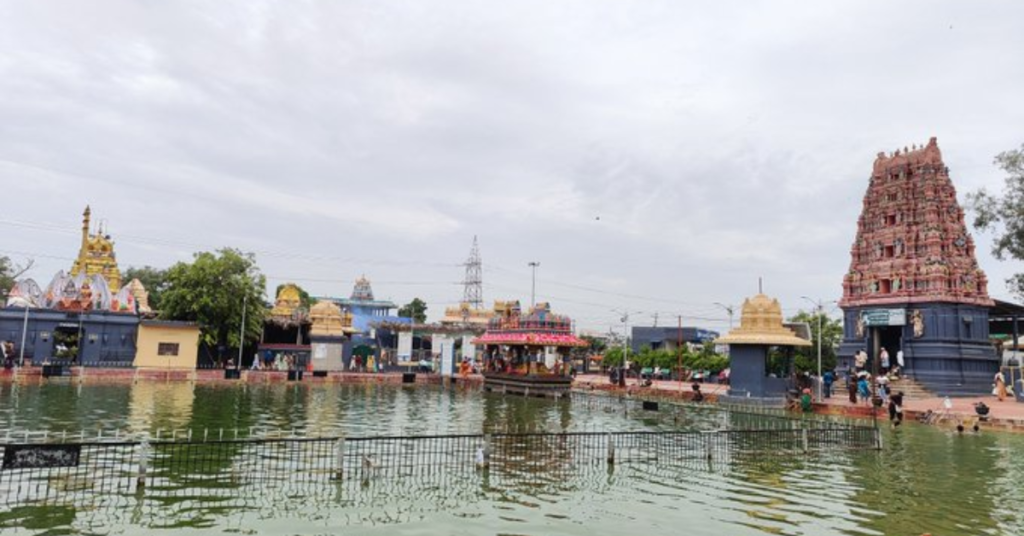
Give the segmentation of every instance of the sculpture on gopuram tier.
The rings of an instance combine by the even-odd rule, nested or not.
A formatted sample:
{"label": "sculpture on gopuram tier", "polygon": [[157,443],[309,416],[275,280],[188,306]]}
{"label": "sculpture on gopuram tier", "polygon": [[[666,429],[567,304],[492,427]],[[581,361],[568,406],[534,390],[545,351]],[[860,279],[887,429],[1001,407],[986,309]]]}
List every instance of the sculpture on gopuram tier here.
{"label": "sculpture on gopuram tier", "polygon": [[977,263],[973,241],[966,229],[963,211],[957,202],[955,190],[935,138],[920,148],[898,150],[888,155],[879,152],[874,164],[852,248],[850,269],[844,279],[841,306],[848,307],[929,302],[943,302],[990,306],[994,303],[988,295],[986,276]]}

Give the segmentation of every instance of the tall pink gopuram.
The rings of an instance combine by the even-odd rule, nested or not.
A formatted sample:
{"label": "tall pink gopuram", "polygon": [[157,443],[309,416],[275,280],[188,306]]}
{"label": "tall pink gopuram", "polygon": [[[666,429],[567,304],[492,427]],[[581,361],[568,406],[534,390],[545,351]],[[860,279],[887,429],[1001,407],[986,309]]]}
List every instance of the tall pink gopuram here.
{"label": "tall pink gopuram", "polygon": [[851,366],[854,352],[864,348],[872,358],[869,367],[879,366],[882,347],[887,350],[891,366],[897,364],[898,353],[902,351],[905,372],[938,394],[976,394],[988,391],[999,362],[989,341],[988,309],[994,304],[987,292],[987,278],[977,264],[973,239],[967,231],[963,212],[935,137],[927,145],[876,156],[851,252],[851,265],[843,281],[843,296],[839,303],[845,316],[844,337],[839,353],[842,365]]}

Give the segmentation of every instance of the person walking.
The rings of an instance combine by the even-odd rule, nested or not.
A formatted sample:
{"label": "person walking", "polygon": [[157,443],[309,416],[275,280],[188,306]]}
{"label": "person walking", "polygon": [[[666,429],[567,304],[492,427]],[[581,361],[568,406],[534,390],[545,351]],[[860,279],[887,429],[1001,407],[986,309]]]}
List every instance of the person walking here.
{"label": "person walking", "polygon": [[898,391],[891,395],[889,399],[888,410],[891,424],[894,429],[902,423],[903,417],[903,400],[904,394],[902,391]]}
{"label": "person walking", "polygon": [[831,398],[831,392],[835,377],[833,371],[829,370],[824,373],[822,378],[823,386],[823,394],[824,398]]}
{"label": "person walking", "polygon": [[1001,370],[998,370],[994,377],[995,388],[996,394],[1001,402],[1005,400],[1007,393],[1005,378]]}

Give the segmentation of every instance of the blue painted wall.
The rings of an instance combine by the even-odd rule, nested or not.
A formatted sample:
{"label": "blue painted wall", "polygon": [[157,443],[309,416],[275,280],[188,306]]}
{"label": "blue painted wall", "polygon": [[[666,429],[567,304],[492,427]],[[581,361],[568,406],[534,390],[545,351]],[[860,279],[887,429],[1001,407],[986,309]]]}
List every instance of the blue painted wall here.
{"label": "blue painted wall", "polygon": [[[77,330],[81,324],[82,339],[78,361],[82,364],[92,364],[131,365],[135,356],[139,317],[132,314],[105,312],[70,313],[52,310],[30,309],[25,348],[25,358],[38,364],[46,360],[52,360],[55,354],[54,331],[61,327]],[[15,356],[20,353],[25,310],[18,308],[0,308],[0,339],[11,340],[15,343]]]}
{"label": "blue painted wall", "polygon": [[779,405],[784,403],[787,393],[789,382],[788,378],[778,378],[768,377],[767,370],[768,347],[760,345],[730,345],[730,383],[727,400],[735,402],[747,402],[768,405]]}
{"label": "blue painted wall", "polygon": [[[989,309],[984,307],[957,304],[929,303],[907,307],[907,325],[899,328],[902,344],[891,344],[886,347],[894,364],[897,352],[902,346],[905,360],[905,372],[937,395],[963,396],[990,393],[993,377],[998,369],[999,361],[995,351],[989,341]],[[862,311],[888,307],[858,307],[844,309],[844,337],[838,353],[841,369],[852,367],[854,352],[863,348],[874,359],[872,330],[866,326],[861,337],[856,334],[857,321]],[[921,310],[924,323],[924,335],[915,338],[911,318],[911,310]]]}

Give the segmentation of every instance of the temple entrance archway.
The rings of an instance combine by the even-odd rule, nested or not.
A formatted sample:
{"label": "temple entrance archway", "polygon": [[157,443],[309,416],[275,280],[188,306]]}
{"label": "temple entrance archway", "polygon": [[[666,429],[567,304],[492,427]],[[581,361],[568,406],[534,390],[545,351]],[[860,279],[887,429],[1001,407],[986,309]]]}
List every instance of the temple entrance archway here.
{"label": "temple entrance archway", "polygon": [[881,363],[880,358],[881,350],[884,346],[889,355],[889,367],[895,365],[897,353],[902,349],[902,342],[903,326],[881,326],[872,328],[872,352],[871,356],[873,361],[870,368],[874,372],[880,371]]}

